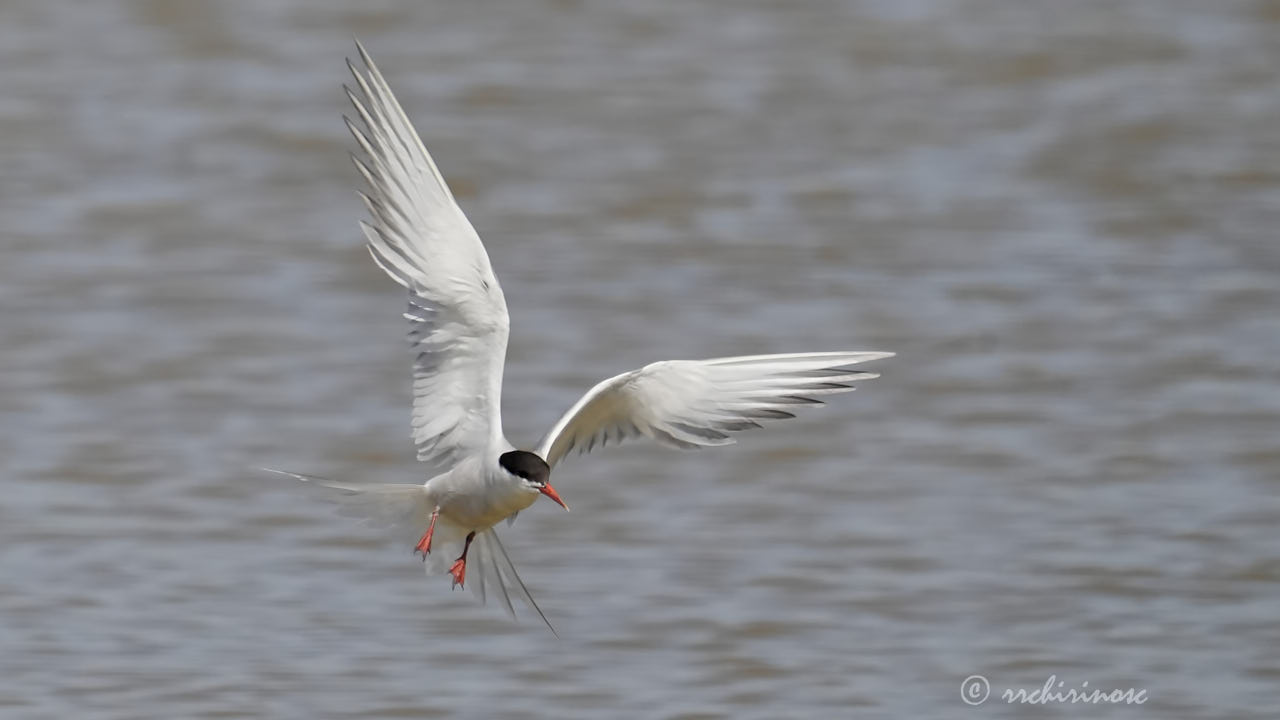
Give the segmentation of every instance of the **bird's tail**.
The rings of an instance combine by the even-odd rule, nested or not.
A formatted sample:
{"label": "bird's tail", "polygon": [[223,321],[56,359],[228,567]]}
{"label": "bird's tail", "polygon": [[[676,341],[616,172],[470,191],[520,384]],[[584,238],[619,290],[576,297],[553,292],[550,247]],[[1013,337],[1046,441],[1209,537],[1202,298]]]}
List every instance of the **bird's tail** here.
{"label": "bird's tail", "polygon": [[530,593],[518,574],[499,538],[495,529],[491,528],[475,536],[468,555],[468,584],[483,603],[487,602],[486,594],[490,593],[497,597],[505,609],[513,618],[517,618],[511,597],[516,596],[531,608],[558,638],[557,633]]}
{"label": "bird's tail", "polygon": [[[427,529],[434,509],[422,484],[372,484],[340,482],[320,477],[261,467],[265,471],[294,478],[324,491],[322,497],[338,505],[340,514],[363,519],[367,525],[392,529],[412,547]],[[467,555],[467,584],[484,604],[491,593],[511,616],[516,617],[512,597],[518,597],[536,613],[555,635],[555,630],[535,601],[515,569],[493,528],[476,534]],[[439,516],[432,535],[432,552],[423,558],[427,575],[444,573],[460,555],[468,530]]]}

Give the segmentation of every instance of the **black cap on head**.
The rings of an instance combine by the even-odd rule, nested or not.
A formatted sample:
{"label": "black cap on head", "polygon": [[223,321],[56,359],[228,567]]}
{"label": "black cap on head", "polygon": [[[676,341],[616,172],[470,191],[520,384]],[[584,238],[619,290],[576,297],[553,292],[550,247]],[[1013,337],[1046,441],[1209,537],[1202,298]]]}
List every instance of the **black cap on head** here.
{"label": "black cap on head", "polygon": [[549,481],[550,467],[542,458],[531,452],[520,450],[515,450],[502,454],[499,459],[500,465],[510,473],[540,484],[545,484]]}

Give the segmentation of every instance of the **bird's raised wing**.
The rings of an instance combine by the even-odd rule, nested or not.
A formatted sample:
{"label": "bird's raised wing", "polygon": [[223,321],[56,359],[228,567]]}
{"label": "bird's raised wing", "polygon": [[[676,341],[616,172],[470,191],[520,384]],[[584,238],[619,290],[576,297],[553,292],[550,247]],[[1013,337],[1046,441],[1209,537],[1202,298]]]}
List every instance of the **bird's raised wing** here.
{"label": "bird's raised wing", "polygon": [[361,223],[371,255],[380,267],[409,291],[407,318],[414,326],[409,338],[417,353],[414,370],[412,432],[419,459],[443,465],[502,441],[499,397],[510,323],[505,300],[480,238],[456,203],[440,173],[384,79],[364,48],[357,44],[364,71],[348,61],[357,89],[345,88],[360,122],[345,119],[364,156],[352,156],[370,190],[362,195],[372,220]]}
{"label": "bird's raised wing", "polygon": [[636,436],[648,437],[667,445],[684,448],[732,444],[731,432],[761,427],[760,421],[791,418],[796,407],[820,404],[819,396],[852,391],[854,381],[876,378],[878,374],[851,370],[847,366],[893,356],[886,352],[822,352],[730,357],[696,361],[662,361],[604,380],[589,391],[562,417],[540,442],[536,452],[552,467],[573,448],[585,453],[600,445]]}

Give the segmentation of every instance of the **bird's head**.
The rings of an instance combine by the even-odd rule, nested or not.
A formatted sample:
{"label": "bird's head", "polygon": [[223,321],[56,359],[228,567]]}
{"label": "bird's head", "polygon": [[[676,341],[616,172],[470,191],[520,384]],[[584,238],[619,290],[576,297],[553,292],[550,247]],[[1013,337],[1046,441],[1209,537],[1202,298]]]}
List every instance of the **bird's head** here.
{"label": "bird's head", "polygon": [[500,466],[507,472],[521,480],[527,488],[545,495],[565,509],[569,509],[560,497],[558,493],[549,483],[550,467],[542,458],[531,452],[520,450],[514,450],[501,455],[499,459]]}

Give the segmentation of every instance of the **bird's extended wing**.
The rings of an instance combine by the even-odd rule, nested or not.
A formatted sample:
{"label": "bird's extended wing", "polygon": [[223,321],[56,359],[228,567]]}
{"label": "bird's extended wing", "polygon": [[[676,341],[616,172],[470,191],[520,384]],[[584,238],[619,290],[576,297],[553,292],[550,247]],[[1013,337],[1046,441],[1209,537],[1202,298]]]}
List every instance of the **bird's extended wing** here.
{"label": "bird's extended wing", "polygon": [[370,190],[362,195],[372,220],[361,223],[371,255],[380,267],[409,291],[407,318],[414,326],[409,338],[417,353],[414,370],[412,432],[419,459],[442,465],[501,441],[500,391],[510,323],[505,300],[480,238],[456,203],[440,173],[384,79],[363,47],[357,44],[364,71],[348,61],[357,88],[346,88],[359,122],[345,119],[364,156],[352,156]]}
{"label": "bird's extended wing", "polygon": [[820,404],[819,396],[852,391],[852,382],[874,378],[878,374],[851,370],[847,366],[893,356],[885,352],[822,352],[730,357],[696,361],[662,361],[604,380],[589,391],[562,417],[540,442],[536,452],[553,466],[573,448],[585,453],[599,445],[641,435],[680,448],[733,444],[732,432],[761,427],[760,421],[791,418],[796,407]]}

